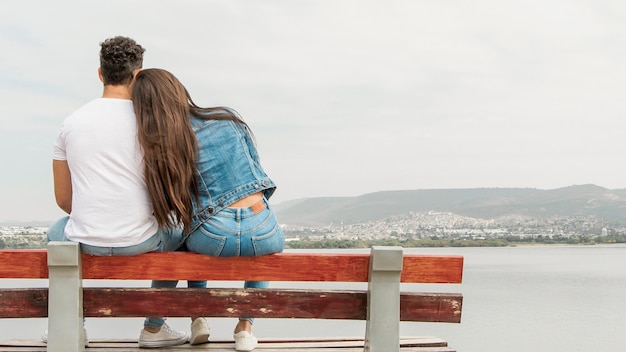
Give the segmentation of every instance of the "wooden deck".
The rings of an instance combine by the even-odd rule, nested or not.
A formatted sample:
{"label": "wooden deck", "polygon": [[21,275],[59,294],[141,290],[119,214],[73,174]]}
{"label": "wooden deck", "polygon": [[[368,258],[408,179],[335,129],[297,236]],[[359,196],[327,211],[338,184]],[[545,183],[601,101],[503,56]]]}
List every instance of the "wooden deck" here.
{"label": "wooden deck", "polygon": [[[320,338],[314,339],[309,338],[298,340],[292,339],[260,339],[259,344],[255,351],[264,352],[312,352],[316,351],[331,352],[363,352],[363,338],[334,338],[324,339]],[[139,349],[135,340],[95,340],[90,342],[86,351],[105,352],[155,351],[164,352],[170,352],[196,350],[216,352],[234,352],[234,344],[233,340],[217,340],[201,345],[192,346],[188,344],[166,348],[150,349]],[[446,341],[436,337],[402,337],[400,351],[405,352],[456,352],[456,350],[449,348]],[[0,343],[0,352],[46,352],[46,344],[38,340],[8,340]]]}

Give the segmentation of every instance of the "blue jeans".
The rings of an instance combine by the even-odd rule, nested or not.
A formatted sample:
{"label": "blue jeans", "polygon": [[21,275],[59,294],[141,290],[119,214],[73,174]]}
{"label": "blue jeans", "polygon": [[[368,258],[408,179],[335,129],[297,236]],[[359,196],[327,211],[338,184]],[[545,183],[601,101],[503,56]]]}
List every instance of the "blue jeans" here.
{"label": "blue jeans", "polygon": [[266,207],[257,213],[249,208],[225,208],[206,221],[195,231],[188,236],[185,242],[187,249],[192,252],[213,256],[225,257],[240,256],[250,257],[282,252],[284,245],[284,233],[278,224],[274,213],[267,201],[263,198]]}
{"label": "blue jeans", "polygon": [[[181,247],[184,240],[181,229],[176,228],[172,229],[169,228],[165,229],[160,229],[150,238],[139,244],[125,247],[103,247],[88,245],[80,242],[81,252],[93,255],[102,256],[115,256],[113,255],[127,256],[136,255],[151,252],[157,252],[174,251]],[[64,235],[64,230],[70,216],[65,216],[54,223],[47,229],[47,241],[71,241]]]}
{"label": "blue jeans", "polygon": [[[258,256],[275,253],[282,252],[284,247],[284,234],[282,229],[278,224],[274,213],[264,197],[265,209],[255,213],[251,208],[225,208],[202,224],[200,228],[190,234],[185,241],[187,251],[213,256],[223,257],[242,256]],[[265,281],[246,281],[243,288],[267,288],[270,284]],[[152,288],[176,287],[178,281],[153,281]],[[144,325],[150,327],[161,327],[164,322],[164,318],[148,318]],[[187,287],[200,288],[206,287],[206,282],[190,281]],[[253,322],[253,318],[243,317],[239,319]]]}
{"label": "blue jeans", "polygon": [[[102,256],[112,256],[116,255],[123,256],[129,256],[152,252],[160,252],[175,251],[182,247],[184,239],[182,233],[182,229],[176,228],[167,228],[165,229],[160,229],[151,237],[145,241],[136,245],[124,247],[102,247],[89,245],[80,243],[81,248],[81,252],[93,255]],[[64,235],[64,230],[70,216],[65,216],[54,223],[48,228],[47,235],[48,242],[53,241],[71,241]],[[193,284],[197,287],[206,287],[206,281],[198,281],[194,282],[190,281],[189,284],[191,288]]]}

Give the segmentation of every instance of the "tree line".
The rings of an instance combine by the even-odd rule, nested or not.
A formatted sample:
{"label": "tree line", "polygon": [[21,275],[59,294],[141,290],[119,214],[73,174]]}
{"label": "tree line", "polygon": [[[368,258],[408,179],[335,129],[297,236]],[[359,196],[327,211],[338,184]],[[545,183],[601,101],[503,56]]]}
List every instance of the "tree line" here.
{"label": "tree line", "polygon": [[541,235],[536,237],[505,236],[501,238],[473,239],[462,239],[440,238],[435,237],[428,239],[397,239],[363,240],[333,239],[315,240],[291,241],[286,243],[286,248],[297,249],[324,249],[347,248],[369,248],[373,246],[399,246],[407,248],[432,247],[500,247],[513,246],[517,244],[557,244],[584,245],[603,244],[626,243],[626,235],[612,235],[599,237],[581,236],[573,236],[569,237],[559,236],[554,236],[550,237]]}
{"label": "tree line", "polygon": [[[477,239],[440,238],[435,236],[425,239],[391,239],[369,240],[334,239],[287,241],[284,248],[295,249],[318,249],[369,248],[373,246],[399,246],[407,248],[432,247],[500,247],[513,246],[519,244],[557,244],[580,245],[609,244],[626,243],[626,234],[617,234],[604,236],[589,236],[579,235],[566,237],[556,235],[551,237],[539,235],[535,237],[510,235],[497,238]],[[45,235],[37,236],[29,235],[27,236],[14,236],[8,237],[0,236],[0,249],[41,249],[46,247]]]}

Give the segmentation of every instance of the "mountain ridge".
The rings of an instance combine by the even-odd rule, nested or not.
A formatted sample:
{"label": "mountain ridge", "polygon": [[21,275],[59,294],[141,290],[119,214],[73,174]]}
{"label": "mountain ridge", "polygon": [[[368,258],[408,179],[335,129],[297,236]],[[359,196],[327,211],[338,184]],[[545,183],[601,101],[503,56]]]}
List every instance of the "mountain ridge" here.
{"label": "mountain ridge", "polygon": [[617,189],[613,190],[591,184],[584,184],[546,190],[534,188],[482,188],[430,189],[381,191],[353,197],[328,197],[306,198],[279,204],[275,208],[280,223],[289,225],[314,227],[327,226],[332,223],[354,224],[383,219],[392,216],[412,212],[441,211],[474,218],[489,219],[518,216],[543,219],[555,216],[580,217],[593,217],[617,224],[626,224],[626,189]]}

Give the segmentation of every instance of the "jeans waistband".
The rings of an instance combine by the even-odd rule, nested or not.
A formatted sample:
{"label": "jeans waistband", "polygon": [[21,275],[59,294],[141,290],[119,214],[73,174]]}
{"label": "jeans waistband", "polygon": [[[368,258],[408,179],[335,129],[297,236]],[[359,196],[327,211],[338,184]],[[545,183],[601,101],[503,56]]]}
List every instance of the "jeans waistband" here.
{"label": "jeans waistband", "polygon": [[228,207],[228,209],[248,209],[254,213],[255,214],[257,214],[267,208],[264,198],[261,198],[260,200],[253,204],[248,207],[244,208],[232,208]]}

